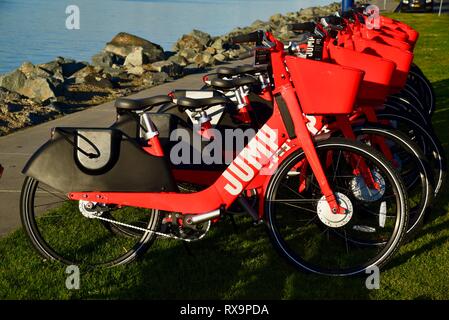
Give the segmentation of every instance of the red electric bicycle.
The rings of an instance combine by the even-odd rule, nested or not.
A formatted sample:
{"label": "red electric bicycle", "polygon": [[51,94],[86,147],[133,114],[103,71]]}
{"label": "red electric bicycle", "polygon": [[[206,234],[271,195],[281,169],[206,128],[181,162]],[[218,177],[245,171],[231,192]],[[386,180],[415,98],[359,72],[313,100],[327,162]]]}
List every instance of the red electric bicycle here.
{"label": "red electric bicycle", "polygon": [[[177,186],[178,179],[171,169],[168,159],[161,146],[157,131],[147,112],[153,107],[169,102],[170,96],[159,96],[140,100],[120,99],[115,103],[121,113],[136,113],[141,120],[138,130],[143,130],[145,143],[128,136],[118,129],[55,128],[49,141],[34,154],[23,170],[26,175],[21,198],[21,215],[24,227],[35,248],[46,258],[64,262],[112,266],[130,262],[143,253],[158,236],[185,240],[185,235],[197,232],[204,234],[212,223],[220,219],[237,199],[254,195],[257,199],[259,209],[251,214],[254,219],[265,221],[270,236],[277,251],[297,268],[316,273],[330,275],[357,275],[373,265],[380,267],[389,261],[401,243],[407,226],[407,197],[401,179],[381,154],[361,143],[340,138],[328,139],[328,135],[311,137],[303,114],[350,114],[364,73],[360,70],[317,62],[320,72],[295,72],[295,65],[307,65],[308,60],[285,56],[284,46],[269,33],[259,32],[237,38],[236,42],[256,42],[259,48],[258,59],[269,59],[274,85],[274,113],[244,148],[210,186],[200,192],[180,193]],[[302,101],[302,97],[292,85],[293,80],[312,84],[308,89],[314,90],[317,81],[331,91],[327,101],[322,94],[316,102]],[[198,99],[180,98],[176,104],[185,109],[206,109],[224,103],[225,98],[214,97]],[[127,237],[110,231],[112,225],[139,231],[140,237]],[[360,196],[366,188],[377,195],[368,199]],[[169,224],[168,232],[162,232],[162,221]]]}

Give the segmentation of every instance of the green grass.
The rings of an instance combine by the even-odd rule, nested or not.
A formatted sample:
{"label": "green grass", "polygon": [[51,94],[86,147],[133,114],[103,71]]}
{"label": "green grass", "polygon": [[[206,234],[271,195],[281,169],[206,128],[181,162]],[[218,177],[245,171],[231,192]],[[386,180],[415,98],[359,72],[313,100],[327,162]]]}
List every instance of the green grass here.
{"label": "green grass", "polygon": [[[99,298],[200,299],[449,299],[449,282],[447,278],[449,266],[449,193],[445,188],[441,197],[435,205],[428,223],[417,235],[416,239],[404,246],[381,274],[380,290],[366,290],[363,278],[330,278],[304,274],[295,270],[278,257],[268,240],[263,226],[252,227],[247,220],[238,220],[238,231],[227,221],[222,221],[200,242],[189,245],[193,255],[189,255],[182,243],[170,240],[159,240],[140,261],[124,266],[111,269],[81,269],[81,290],[66,290],[65,285],[65,266],[58,263],[43,261],[30,246],[22,230],[18,230],[0,241],[0,299],[75,299],[80,298],[95,299]],[[437,110],[434,116],[435,129],[449,152],[449,16],[414,14],[396,14],[392,16],[411,25],[422,33],[417,47],[415,60],[434,85],[438,98]],[[85,239],[84,230],[78,230]]]}

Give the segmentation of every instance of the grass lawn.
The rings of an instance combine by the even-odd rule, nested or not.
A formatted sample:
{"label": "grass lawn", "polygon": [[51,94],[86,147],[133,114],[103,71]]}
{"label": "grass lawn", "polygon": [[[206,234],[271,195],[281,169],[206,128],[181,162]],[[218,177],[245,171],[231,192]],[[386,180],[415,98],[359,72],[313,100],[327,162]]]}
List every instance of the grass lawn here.
{"label": "grass lawn", "polygon": [[[237,221],[237,230],[227,221],[220,222],[202,241],[188,245],[194,255],[189,255],[182,243],[171,240],[158,240],[142,260],[129,265],[110,269],[81,270],[81,290],[67,290],[65,286],[66,277],[65,266],[57,263],[43,261],[27,241],[23,230],[18,230],[0,241],[0,299],[96,299],[100,298],[199,299],[449,299],[449,204],[449,193],[446,188],[434,209],[428,223],[419,233],[414,241],[404,245],[381,275],[380,290],[366,290],[364,278],[329,278],[300,273],[279,258],[272,247],[262,226],[254,227],[246,220]],[[437,132],[449,152],[449,15],[442,16],[419,14],[395,14],[391,16],[411,25],[422,33],[417,47],[415,61],[433,83],[438,98],[434,121]]]}

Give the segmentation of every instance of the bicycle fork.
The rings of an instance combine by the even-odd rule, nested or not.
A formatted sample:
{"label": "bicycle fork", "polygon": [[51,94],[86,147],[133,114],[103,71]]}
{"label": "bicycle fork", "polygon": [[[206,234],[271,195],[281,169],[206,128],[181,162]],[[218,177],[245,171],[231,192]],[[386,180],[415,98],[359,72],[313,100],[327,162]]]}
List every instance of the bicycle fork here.
{"label": "bicycle fork", "polygon": [[289,84],[282,86],[278,91],[286,103],[287,101],[287,107],[292,119],[296,136],[300,139],[301,146],[305,154],[307,160],[311,168],[314,173],[321,190],[327,201],[332,212],[336,214],[346,214],[346,209],[339,205],[334,193],[331,188],[328,181],[315,148],[312,138],[306,124],[293,87]]}

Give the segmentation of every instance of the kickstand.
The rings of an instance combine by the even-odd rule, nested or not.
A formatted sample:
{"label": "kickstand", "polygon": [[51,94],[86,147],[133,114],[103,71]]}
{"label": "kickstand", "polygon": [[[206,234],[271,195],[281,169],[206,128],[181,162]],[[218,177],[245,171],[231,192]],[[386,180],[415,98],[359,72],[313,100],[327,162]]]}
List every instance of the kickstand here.
{"label": "kickstand", "polygon": [[195,257],[195,256],[192,251],[190,247],[186,241],[182,241],[184,247],[187,253],[190,257]]}

